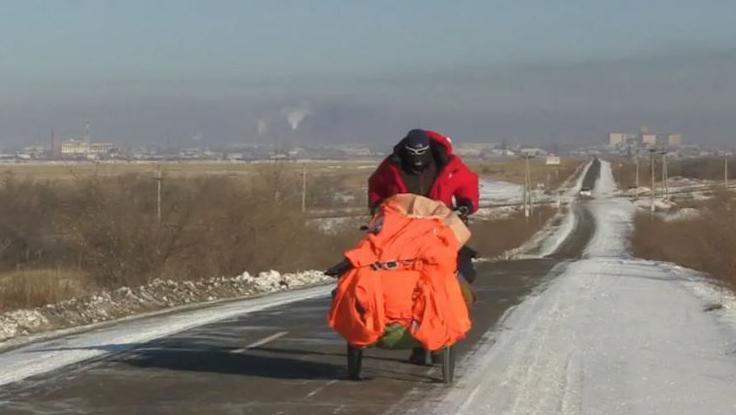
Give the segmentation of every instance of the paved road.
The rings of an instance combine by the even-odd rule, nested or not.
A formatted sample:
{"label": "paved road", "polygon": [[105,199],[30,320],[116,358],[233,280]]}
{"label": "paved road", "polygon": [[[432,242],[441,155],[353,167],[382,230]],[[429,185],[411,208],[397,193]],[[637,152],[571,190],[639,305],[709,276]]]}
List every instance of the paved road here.
{"label": "paved road", "polygon": [[[122,353],[116,353],[116,344],[102,346],[113,353],[97,361],[87,362],[4,386],[0,392],[0,414],[108,413],[113,414],[149,413],[200,414],[204,413],[243,414],[297,413],[301,415],[331,413],[370,414],[389,412],[401,413],[414,402],[442,392],[440,368],[415,366],[405,363],[408,352],[371,349],[366,352],[363,371],[367,379],[360,382],[346,381],[345,342],[327,328],[325,318],[329,305],[329,298],[319,298],[282,306],[203,326],[146,344]],[[473,331],[457,347],[460,376],[472,350],[508,309],[547,279],[554,277],[555,266],[569,258],[578,257],[592,235],[594,224],[583,202],[577,212],[579,219],[571,236],[552,257],[479,264],[476,286],[479,301],[473,308]],[[594,184],[599,169],[591,168],[585,182]]]}

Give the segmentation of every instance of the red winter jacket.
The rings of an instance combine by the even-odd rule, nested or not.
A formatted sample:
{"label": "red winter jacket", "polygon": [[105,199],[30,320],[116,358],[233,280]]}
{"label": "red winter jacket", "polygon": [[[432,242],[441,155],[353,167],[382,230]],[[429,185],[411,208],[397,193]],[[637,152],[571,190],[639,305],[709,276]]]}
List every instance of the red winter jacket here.
{"label": "red winter jacket", "polygon": [[[430,199],[441,201],[451,208],[453,207],[453,196],[456,202],[466,201],[471,204],[471,214],[478,209],[479,195],[479,185],[478,176],[464,164],[460,158],[452,153],[451,139],[434,131],[426,130],[427,134],[430,138],[432,147],[440,152],[442,160],[438,161],[438,173],[429,194]],[[387,157],[379,166],[369,179],[368,188],[369,208],[374,209],[387,198],[399,193],[407,193],[408,189],[401,177],[398,145],[393,154]]]}

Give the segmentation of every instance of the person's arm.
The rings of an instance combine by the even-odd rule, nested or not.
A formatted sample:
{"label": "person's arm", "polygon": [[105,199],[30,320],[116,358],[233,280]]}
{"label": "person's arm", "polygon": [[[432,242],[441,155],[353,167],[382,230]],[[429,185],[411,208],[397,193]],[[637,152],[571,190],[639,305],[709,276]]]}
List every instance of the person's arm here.
{"label": "person's arm", "polygon": [[368,181],[368,206],[370,210],[371,214],[375,213],[375,209],[381,204],[386,197],[385,192],[385,186],[381,177],[380,172],[381,167],[378,168],[370,177]]}
{"label": "person's arm", "polygon": [[471,214],[477,211],[479,207],[479,179],[476,173],[463,164],[462,167],[462,173],[459,185],[456,190],[454,195],[457,206],[457,208],[466,211],[466,215]]}

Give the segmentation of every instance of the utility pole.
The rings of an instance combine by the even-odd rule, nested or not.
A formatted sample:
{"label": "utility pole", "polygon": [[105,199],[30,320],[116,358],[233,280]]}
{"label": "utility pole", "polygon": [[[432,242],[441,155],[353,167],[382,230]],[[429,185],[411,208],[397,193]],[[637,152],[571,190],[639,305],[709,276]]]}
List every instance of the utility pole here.
{"label": "utility pole", "polygon": [[301,212],[304,213],[306,212],[306,191],[307,187],[306,174],[306,165],[302,165],[302,181],[301,208]]}
{"label": "utility pole", "polygon": [[161,167],[159,164],[157,171],[155,179],[157,183],[157,204],[156,211],[157,223],[161,224],[162,218],[162,185],[163,177]]}
{"label": "utility pole", "polygon": [[530,191],[531,193],[530,182],[531,182],[530,175],[529,154],[525,154],[525,173],[524,196],[524,214],[527,222],[529,218],[531,213],[531,198]]}
{"label": "utility pole", "polygon": [[[650,211],[652,215],[655,211],[655,170],[655,149],[651,148],[650,150],[650,170],[651,168],[650,174],[651,184],[650,197]],[[651,220],[651,214],[650,217]]]}
{"label": "utility pole", "polygon": [[729,162],[729,158],[730,154],[726,153],[724,157],[724,184],[726,189],[728,190],[729,186],[728,166]]}
{"label": "utility pole", "polygon": [[528,222],[529,213],[529,210],[527,204],[527,193],[528,191],[526,179],[526,173],[525,175],[525,179],[523,187],[523,192],[522,201],[524,213],[524,215]]}
{"label": "utility pole", "polygon": [[639,199],[640,179],[640,166],[638,154],[638,150],[635,156],[636,175],[635,184],[636,188],[635,193],[635,199],[637,200]]}
{"label": "utility pole", "polygon": [[534,198],[533,189],[532,190],[530,186],[529,198],[530,214],[531,215],[535,214],[534,213]]}
{"label": "utility pole", "polygon": [[663,200],[668,200],[669,196],[668,179],[667,152],[663,150],[662,155],[662,182],[663,196]]}

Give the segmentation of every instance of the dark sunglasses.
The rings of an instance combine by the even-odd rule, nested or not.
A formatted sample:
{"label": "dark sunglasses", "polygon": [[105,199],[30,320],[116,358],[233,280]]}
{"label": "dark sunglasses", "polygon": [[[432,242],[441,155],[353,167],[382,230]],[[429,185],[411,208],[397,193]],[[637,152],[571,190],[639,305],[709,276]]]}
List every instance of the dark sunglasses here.
{"label": "dark sunglasses", "polygon": [[407,146],[405,146],[405,148],[409,155],[417,156],[421,156],[425,154],[429,149],[430,148],[427,144],[426,146],[415,148]]}

